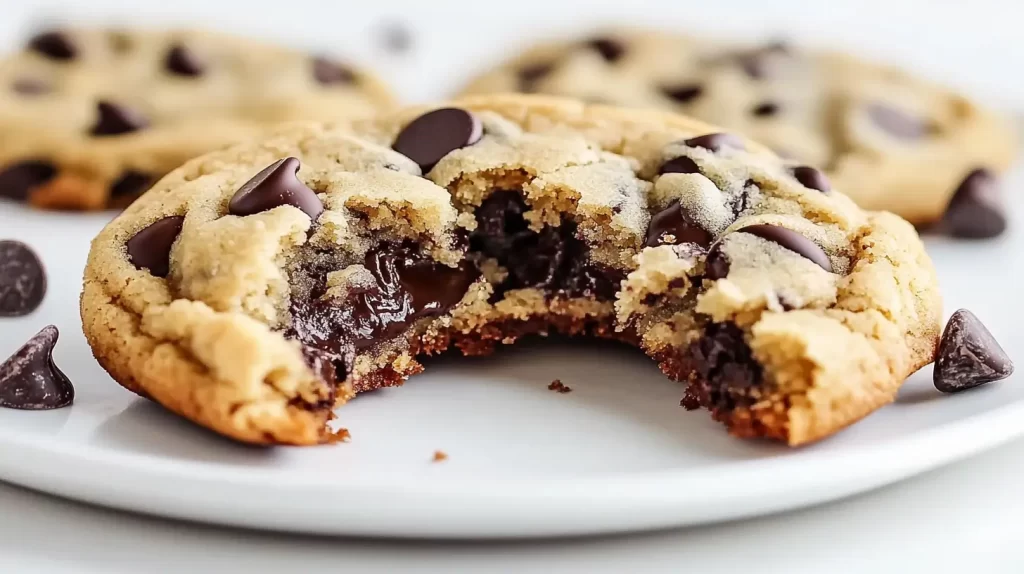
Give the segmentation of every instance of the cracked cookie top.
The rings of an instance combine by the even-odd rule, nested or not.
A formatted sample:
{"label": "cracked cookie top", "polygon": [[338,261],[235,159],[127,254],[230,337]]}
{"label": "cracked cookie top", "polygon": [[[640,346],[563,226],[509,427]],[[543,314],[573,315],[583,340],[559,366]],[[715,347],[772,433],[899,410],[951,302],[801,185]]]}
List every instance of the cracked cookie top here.
{"label": "cracked cookie top", "polygon": [[[223,433],[253,442],[317,442],[329,407],[372,385],[384,372],[411,373],[417,350],[460,335],[502,338],[502,327],[566,320],[607,327],[639,345],[676,378],[720,379],[727,371],[716,348],[726,346],[757,364],[757,389],[705,389],[704,405],[759,420],[758,432],[797,444],[830,433],[890,400],[905,376],[931,359],[937,337],[940,303],[933,268],[911,226],[893,215],[865,212],[832,186],[824,173],[800,163],[780,159],[765,148],[696,121],[669,113],[631,110],[535,96],[485,96],[441,106],[416,107],[349,124],[290,124],[263,140],[198,157],[170,174],[105,228],[92,244],[82,301],[84,328],[98,359],[119,382]],[[766,431],[758,400],[776,410],[780,426]]]}
{"label": "cracked cookie top", "polygon": [[863,62],[841,54],[803,50],[781,43],[751,45],[644,30],[610,30],[587,39],[538,44],[471,82],[463,93],[524,92],[569,96],[600,103],[667,109],[679,112],[740,132],[784,155],[826,170],[834,183],[866,209],[888,209],[918,224],[940,219],[961,182],[977,169],[999,171],[1010,165],[1016,148],[1006,122],[957,93],[884,65]]}
{"label": "cracked cookie top", "polygon": [[226,35],[187,30],[81,29],[50,30],[31,38],[24,49],[0,62],[0,196],[29,202],[42,207],[69,209],[94,209],[127,204],[172,169],[192,157],[253,136],[272,123],[288,120],[329,120],[368,115],[393,103],[388,90],[370,74],[331,58]]}

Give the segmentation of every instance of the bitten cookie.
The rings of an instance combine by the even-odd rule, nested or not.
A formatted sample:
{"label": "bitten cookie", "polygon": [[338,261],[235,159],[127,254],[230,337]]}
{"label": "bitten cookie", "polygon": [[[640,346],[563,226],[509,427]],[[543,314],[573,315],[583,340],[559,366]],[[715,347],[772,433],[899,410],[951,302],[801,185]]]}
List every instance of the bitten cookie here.
{"label": "bitten cookie", "polygon": [[372,75],[331,59],[236,37],[188,30],[67,29],[42,33],[32,38],[23,51],[0,61],[0,197],[23,200],[42,208],[84,210],[126,205],[169,171],[193,157],[258,135],[267,125],[284,120],[335,120],[368,115],[393,104],[389,91]]}
{"label": "bitten cookie", "polygon": [[[781,43],[753,46],[649,31],[619,30],[577,41],[536,45],[470,83],[464,93],[533,92],[578,97],[589,101],[673,110],[732,129],[772,148],[779,154],[825,169],[833,184],[867,210],[890,210],[918,225],[939,221],[949,208],[966,212],[954,215],[949,230],[957,236],[998,235],[1006,225],[997,198],[974,191],[980,181],[970,176],[979,170],[998,173],[1008,167],[1016,156],[1015,137],[1007,121],[980,107],[963,96],[884,65],[868,63],[837,53],[804,51]],[[950,202],[965,180],[970,186],[968,201]],[[978,219],[975,231],[963,224]]]}
{"label": "bitten cookie", "polygon": [[940,300],[933,267],[911,225],[891,214],[864,212],[831,186],[821,171],[779,158],[757,145],[672,113],[621,109],[535,95],[473,97],[445,106],[417,107],[350,125],[293,125],[258,143],[244,144],[195,159],[172,173],[107,226],[91,245],[81,304],[85,332],[98,360],[120,384],[228,437],[259,444],[312,444],[329,441],[331,410],[360,392],[397,384],[423,369],[415,357],[453,347],[478,355],[530,333],[558,332],[621,339],[653,357],[668,375],[685,383],[687,406],[705,406],[737,436],[777,438],[794,446],[825,437],[891,401],[906,376],[933,360],[940,327]]}

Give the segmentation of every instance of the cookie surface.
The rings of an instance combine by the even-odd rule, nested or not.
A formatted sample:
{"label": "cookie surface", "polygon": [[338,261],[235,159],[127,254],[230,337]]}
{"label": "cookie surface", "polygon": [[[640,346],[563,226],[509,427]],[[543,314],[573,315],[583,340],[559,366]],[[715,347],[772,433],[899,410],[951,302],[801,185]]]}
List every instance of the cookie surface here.
{"label": "cookie surface", "polygon": [[764,144],[782,155],[825,169],[835,185],[865,209],[892,211],[918,225],[940,220],[958,186],[975,170],[986,169],[998,172],[1008,167],[1015,157],[1015,137],[1005,121],[962,96],[887,66],[864,62],[836,53],[806,51],[782,44],[738,45],[715,40],[649,31],[623,30],[605,32],[588,39],[537,45],[471,82],[464,93],[531,92],[568,96],[612,104],[672,110],[732,129]]}
{"label": "cookie surface", "polygon": [[422,369],[415,356],[456,346],[467,354],[484,354],[529,333],[559,332],[627,340],[655,359],[667,375],[684,382],[688,406],[704,406],[736,435],[770,437],[795,445],[825,437],[892,400],[906,376],[933,359],[940,327],[940,301],[934,271],[911,225],[893,215],[864,212],[838,191],[809,188],[825,179],[754,144],[677,114],[589,105],[557,98],[512,95],[470,98],[445,106],[412,108],[353,124],[284,126],[273,137],[199,157],[171,173],[106,227],[92,243],[81,302],[84,330],[98,360],[119,383],[205,426],[239,440],[264,444],[312,444],[332,440],[326,425],[333,408],[362,391],[398,384]]}
{"label": "cookie surface", "polygon": [[42,33],[32,38],[22,51],[0,60],[0,197],[25,201],[43,208],[86,210],[126,205],[171,170],[193,157],[255,136],[272,123],[289,120],[332,120],[368,115],[393,103],[390,92],[372,75],[328,58],[232,36],[188,30],[67,29]]}

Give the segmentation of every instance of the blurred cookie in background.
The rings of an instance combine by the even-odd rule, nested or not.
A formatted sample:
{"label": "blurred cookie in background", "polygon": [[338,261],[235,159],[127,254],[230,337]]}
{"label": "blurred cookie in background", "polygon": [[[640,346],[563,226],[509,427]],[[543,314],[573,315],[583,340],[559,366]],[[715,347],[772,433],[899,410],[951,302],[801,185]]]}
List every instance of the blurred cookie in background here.
{"label": "blurred cookie in background", "polygon": [[395,104],[390,90],[371,74],[344,61],[258,41],[216,33],[188,30],[141,30],[69,28],[41,32],[30,39],[23,50],[0,61],[0,197],[25,201],[40,208],[86,210],[126,205],[166,173],[192,157],[260,134],[267,125],[293,120],[346,120],[365,116]]}
{"label": "blurred cookie in background", "polygon": [[987,237],[1001,233],[1006,223],[994,176],[1011,165],[1017,152],[1013,124],[961,95],[888,66],[865,62],[840,53],[804,50],[781,43],[745,45],[698,37],[642,30],[607,31],[584,38],[536,45],[468,84],[463,93],[517,92],[557,94],[613,104],[669,109],[729,127],[773,148],[778,154],[826,169],[829,181],[869,210],[890,210],[918,225],[937,223],[954,236]]}

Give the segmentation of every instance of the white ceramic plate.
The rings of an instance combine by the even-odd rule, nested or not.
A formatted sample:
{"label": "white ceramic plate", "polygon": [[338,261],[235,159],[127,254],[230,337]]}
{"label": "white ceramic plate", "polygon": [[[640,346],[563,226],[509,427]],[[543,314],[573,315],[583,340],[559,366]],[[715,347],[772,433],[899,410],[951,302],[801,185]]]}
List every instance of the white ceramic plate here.
{"label": "white ceramic plate", "polygon": [[[733,439],[701,412],[689,413],[678,406],[682,387],[663,378],[651,362],[630,348],[547,341],[512,348],[485,359],[442,358],[404,388],[381,391],[358,398],[338,412],[353,442],[326,447],[261,449],[239,446],[196,427],[119,388],[95,363],[81,333],[76,299],[89,239],[109,217],[34,213],[10,204],[0,204],[0,237],[26,239],[36,246],[49,269],[50,291],[42,308],[30,317],[0,323],[0,356],[6,357],[45,324],[54,323],[62,329],[55,359],[77,386],[77,401],[71,408],[43,413],[0,409],[0,479],[63,496],[122,509],[221,524],[316,533],[438,538],[529,537],[617,532],[704,523],[781,511],[836,499],[884,485],[990,447],[1024,433],[1024,386],[1011,380],[957,396],[943,396],[932,388],[929,368],[910,378],[896,402],[840,435],[802,450]],[[976,311],[1014,356],[1024,356],[1017,278],[1024,277],[1024,234],[1020,228],[1000,240],[980,243],[929,240],[947,296],[947,313],[962,305]],[[546,390],[555,377],[574,389],[569,395]],[[450,455],[444,462],[431,462],[435,449]]]}

